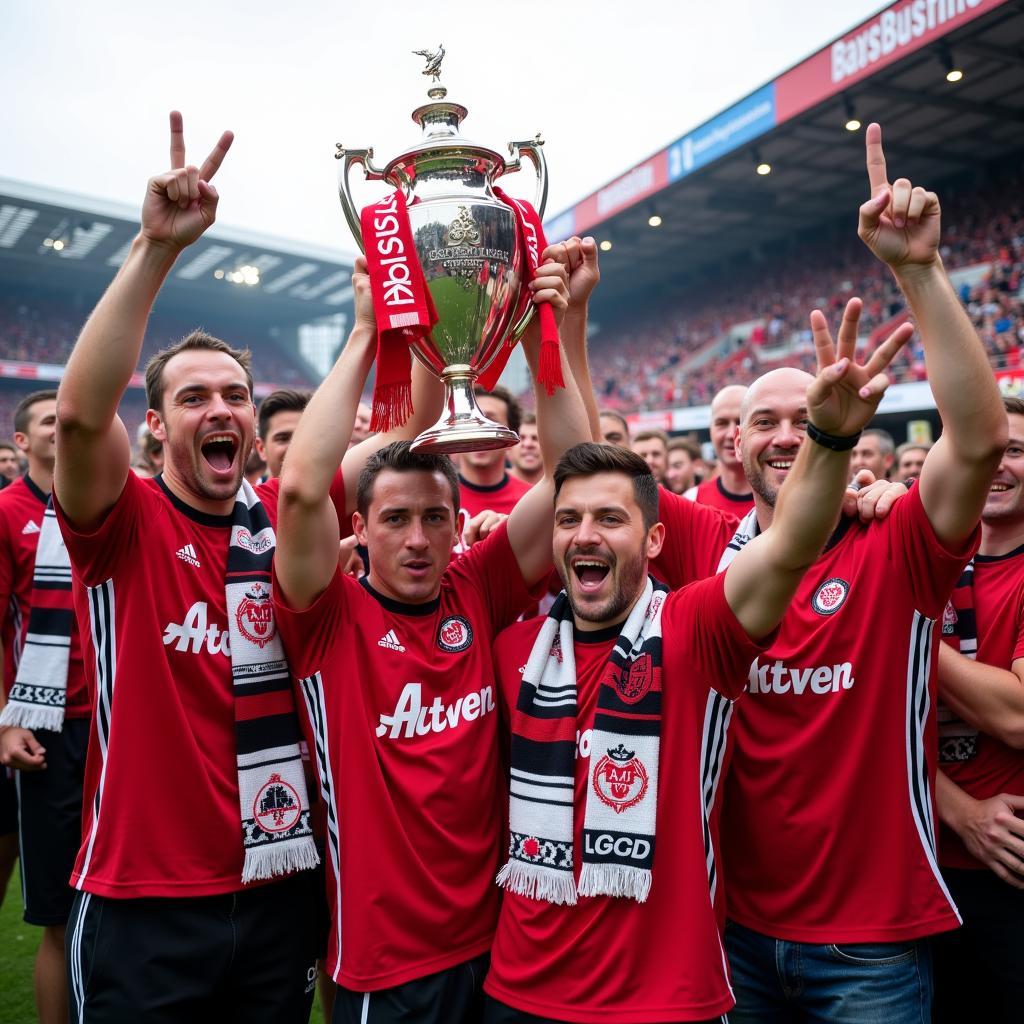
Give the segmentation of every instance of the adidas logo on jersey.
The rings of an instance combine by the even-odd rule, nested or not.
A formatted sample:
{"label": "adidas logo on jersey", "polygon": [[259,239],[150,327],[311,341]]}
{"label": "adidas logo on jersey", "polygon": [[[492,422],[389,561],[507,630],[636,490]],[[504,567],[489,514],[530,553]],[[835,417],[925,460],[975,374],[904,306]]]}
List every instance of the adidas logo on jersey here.
{"label": "adidas logo on jersey", "polygon": [[190,543],[175,551],[178,558],[198,568],[201,564],[197,556],[193,545]]}
{"label": "adidas logo on jersey", "polygon": [[753,694],[786,694],[791,692],[797,696],[809,691],[821,695],[852,689],[855,682],[852,665],[848,662],[826,666],[806,668],[788,668],[782,660],[776,660],[773,664],[760,666],[756,659],[750,667],[748,691]]}
{"label": "adidas logo on jersey", "polygon": [[382,638],[378,640],[378,646],[396,651],[400,653],[405,653],[406,649],[399,641],[397,636],[393,630],[389,630]]}
{"label": "adidas logo on jersey", "polygon": [[34,521],[30,520],[23,526],[22,535],[31,535],[40,533],[40,527]]}
{"label": "adidas logo on jersey", "polygon": [[435,697],[430,707],[423,707],[421,688],[419,683],[407,683],[402,692],[391,715],[381,714],[376,733],[377,737],[406,738],[442,732],[449,728],[454,728],[462,722],[469,722],[494,711],[495,705],[492,687],[488,686],[458,698],[452,705],[443,704],[440,697]]}

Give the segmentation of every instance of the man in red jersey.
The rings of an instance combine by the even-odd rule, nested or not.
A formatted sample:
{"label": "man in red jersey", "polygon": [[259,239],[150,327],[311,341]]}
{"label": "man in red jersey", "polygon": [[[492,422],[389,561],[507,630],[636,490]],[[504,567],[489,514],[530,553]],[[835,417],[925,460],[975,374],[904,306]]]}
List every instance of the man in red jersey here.
{"label": "man in red jersey", "polygon": [[866,368],[852,364],[855,335],[843,330],[837,357],[820,313],[814,331],[823,369],[806,396],[820,443],[806,446],[781,499],[782,513],[761,541],[748,544],[726,572],[671,594],[648,574],[649,559],[659,552],[665,532],[659,518],[659,488],[641,456],[621,448],[591,443],[567,451],[556,470],[554,556],[565,590],[547,617],[515,625],[501,635],[495,652],[503,705],[511,721],[511,798],[509,858],[498,879],[506,888],[487,986],[489,1024],[613,1021],[619,1023],[718,1019],[733,1004],[715,910],[722,896],[717,869],[717,787],[731,702],[743,688],[749,661],[770,641],[791,595],[831,531],[844,491],[850,449],[861,426],[869,420],[886,384],[883,370],[910,331],[890,339]]}
{"label": "man in red jersey", "polygon": [[735,444],[736,431],[739,424],[740,407],[747,389],[741,385],[729,385],[719,391],[713,399],[710,407],[711,421],[710,427],[711,441],[716,454],[719,470],[716,476],[687,491],[685,496],[699,503],[711,505],[738,517],[746,515],[753,506],[753,496],[743,471],[742,461],[737,454]]}
{"label": "man in red jersey", "polygon": [[[407,443],[388,445],[368,461],[359,478],[353,530],[369,551],[369,574],[357,583],[335,567],[339,525],[328,495],[334,468],[345,449],[355,406],[373,356],[376,333],[368,281],[362,272],[355,274],[356,326],[337,363],[313,397],[295,433],[281,478],[279,544],[276,560],[276,614],[307,709],[309,733],[328,810],[328,874],[332,918],[327,963],[339,986],[335,1022],[453,1024],[479,1020],[484,975],[500,899],[492,880],[498,864],[503,823],[491,641],[531,601],[550,570],[551,482],[541,481],[513,506],[506,523],[452,562],[460,486],[448,458],[412,453]],[[549,396],[537,387],[539,431],[548,465],[589,430],[576,385],[566,371],[567,387]],[[559,263],[544,263],[535,279],[534,302],[552,301],[560,315],[567,302],[566,275]],[[531,330],[524,340],[529,361],[536,368],[539,340]]]}
{"label": "man in red jersey", "polygon": [[[180,1021],[189,1017],[306,1022],[315,980],[316,928],[313,842],[291,681],[272,614],[270,579],[277,482],[250,489],[241,479],[256,428],[249,355],[199,331],[155,356],[146,367],[147,424],[166,452],[163,475],[146,481],[129,472],[130,445],[116,407],[135,369],[152,303],[180,253],[212,225],[219,197],[210,183],[232,141],[226,132],[201,168],[186,164],[181,115],[171,114],[171,170],[149,180],[139,233],[117,275],[84,327],[59,388],[55,503],[76,578],[75,601],[87,646],[84,656],[96,707],[86,767],[83,839],[71,880],[78,890],[67,941],[72,1012],[78,1021]],[[336,477],[333,495],[340,509],[346,504]]]}
{"label": "man in red jersey", "polygon": [[[959,918],[937,865],[934,805],[936,662],[935,628],[953,585],[977,545],[977,521],[1006,441],[1006,421],[987,357],[950,284],[939,257],[938,198],[903,178],[889,184],[878,124],[866,129],[867,163],[872,196],[861,208],[859,234],[875,255],[892,269],[920,325],[931,388],[944,424],[944,435],[929,454],[919,481],[880,524],[844,520],[797,591],[775,643],[751,666],[748,691],[733,717],[734,754],[727,778],[722,822],[723,859],[729,883],[727,945],[737,1003],[732,1020],[883,1020],[896,1024],[929,1019],[932,963],[925,937],[958,926]],[[755,509],[743,531],[748,536],[771,524],[779,488],[807,439],[801,371],[772,370],[752,385],[745,399],[738,446],[755,496]],[[847,311],[856,319],[859,299]]]}
{"label": "man in red jersey", "polygon": [[[74,894],[68,881],[81,838],[82,785],[89,728],[90,704],[84,677],[81,646],[71,606],[70,572],[65,551],[53,559],[54,546],[62,547],[52,512],[45,516],[53,483],[56,418],[56,391],[38,391],[23,398],[14,413],[15,441],[28,460],[28,472],[0,495],[0,617],[4,651],[3,698],[14,697],[3,718],[15,724],[0,726],[0,764],[16,770],[20,825],[19,832],[25,922],[44,927],[35,967],[35,994],[38,1017],[42,1024],[58,1024],[67,1020],[67,988],[64,965],[64,936]],[[33,579],[44,521],[48,522],[45,592],[51,598],[32,615]],[[58,653],[55,665],[24,659],[29,676],[19,672],[26,639],[51,645]],[[30,636],[30,616],[37,630],[50,629],[48,636]],[[37,705],[17,698],[38,695]]]}
{"label": "man in red jersey", "polygon": [[958,585],[943,620],[943,630],[959,649],[945,643],[939,649],[939,770],[937,800],[940,819],[940,860],[944,878],[965,922],[961,930],[937,937],[933,945],[936,966],[935,1021],[1011,1020],[1019,1016],[1024,987],[1020,968],[1024,951],[1020,926],[1024,907],[1024,673],[1024,400],[1004,397],[1010,436],[982,513],[982,538],[978,554]]}

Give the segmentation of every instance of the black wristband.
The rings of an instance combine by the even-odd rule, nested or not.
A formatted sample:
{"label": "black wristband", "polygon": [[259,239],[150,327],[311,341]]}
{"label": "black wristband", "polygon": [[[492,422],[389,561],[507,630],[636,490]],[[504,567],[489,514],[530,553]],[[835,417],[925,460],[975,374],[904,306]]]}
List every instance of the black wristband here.
{"label": "black wristband", "polygon": [[861,436],[861,430],[855,434],[842,437],[831,435],[817,428],[812,422],[808,421],[807,428],[807,434],[808,438],[820,445],[831,450],[839,452],[852,450],[858,442]]}

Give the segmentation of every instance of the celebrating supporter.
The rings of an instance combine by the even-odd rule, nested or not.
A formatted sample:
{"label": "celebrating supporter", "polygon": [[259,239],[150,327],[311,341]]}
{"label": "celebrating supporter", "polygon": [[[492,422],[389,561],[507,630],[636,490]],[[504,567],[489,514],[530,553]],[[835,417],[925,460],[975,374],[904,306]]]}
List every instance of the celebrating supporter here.
{"label": "celebrating supporter", "polygon": [[538,482],[542,478],[544,469],[538,434],[535,413],[524,413],[521,418],[519,430],[520,442],[508,452],[512,465],[511,474],[523,482],[532,485]]}
{"label": "celebrating supporter", "polygon": [[853,451],[851,461],[851,474],[855,475],[859,470],[866,469],[872,473],[875,479],[887,479],[895,460],[895,448],[892,436],[887,431],[877,428],[873,428],[864,431],[859,442]]}
{"label": "celebrating supporter", "polygon": [[739,423],[740,407],[747,389],[739,385],[729,385],[718,392],[711,403],[710,412],[711,419],[710,428],[711,442],[716,454],[719,470],[716,476],[687,491],[685,496],[701,504],[707,504],[739,517],[747,514],[753,506],[753,497],[743,471],[742,462],[736,453],[735,439]]}
{"label": "celebrating supporter", "polygon": [[64,959],[64,935],[74,895],[68,881],[81,838],[82,783],[89,729],[90,705],[84,678],[81,647],[72,607],[70,565],[49,500],[53,482],[56,418],[55,391],[38,391],[23,398],[14,415],[15,441],[28,460],[28,472],[0,495],[0,625],[5,655],[3,692],[7,702],[0,717],[0,764],[16,770],[19,812],[19,838],[25,922],[44,927],[35,967],[35,992],[38,1017],[42,1024],[63,1024],[68,1015]]}
{"label": "celebrating supporter", "polygon": [[629,448],[631,443],[628,424],[625,418],[619,413],[613,410],[601,410],[599,414],[601,440],[607,443]]}
{"label": "celebrating supporter", "polygon": [[[458,456],[459,471],[458,478],[463,509],[471,518],[486,510],[508,514],[531,486],[522,479],[509,473],[506,467],[506,448],[487,451],[465,452]],[[484,415],[498,423],[519,432],[521,410],[517,401],[506,388],[498,384],[490,392],[478,387],[474,389],[477,402]]]}
{"label": "celebrating supporter", "polygon": [[693,440],[683,437],[678,437],[670,440],[668,444],[665,477],[665,487],[674,494],[683,494],[693,487],[696,461],[700,459],[700,446]]}
{"label": "celebrating supporter", "polygon": [[668,437],[664,430],[645,430],[633,435],[631,442],[631,449],[645,460],[657,482],[662,485],[665,481],[665,474],[667,465],[668,445]]}
{"label": "celebrating supporter", "polygon": [[[526,606],[551,569],[552,484],[545,478],[518,500],[505,523],[450,564],[460,500],[458,480],[448,458],[411,452],[407,443],[387,445],[366,462],[358,478],[354,531],[369,553],[369,574],[359,583],[335,569],[339,524],[328,495],[333,472],[345,450],[356,404],[373,356],[376,331],[370,289],[360,260],[353,281],[357,310],[354,331],[334,367],[313,397],[295,433],[281,481],[275,610],[305,706],[328,816],[328,861],[332,915],[327,965],[340,986],[333,1019],[340,1024],[415,1022],[450,1024],[479,1019],[482,981],[499,905],[495,886],[502,829],[492,638]],[[547,465],[590,430],[575,383],[566,372],[566,387],[549,394],[537,387],[537,425]],[[565,309],[565,272],[559,263],[545,263],[534,278],[534,300]],[[525,340],[528,359],[536,372],[539,340],[531,330]]]}
{"label": "celebrating supporter", "polygon": [[843,329],[837,355],[820,314],[815,330],[823,370],[806,391],[805,405],[817,444],[805,445],[783,489],[774,526],[744,548],[726,572],[672,594],[648,572],[648,562],[661,548],[666,528],[659,521],[659,489],[649,467],[637,453],[590,442],[569,450],[555,469],[554,560],[565,589],[547,616],[514,626],[500,637],[494,653],[503,703],[511,723],[510,852],[498,880],[506,887],[487,986],[487,1022],[717,1020],[732,1004],[716,913],[723,895],[717,868],[717,789],[730,703],[745,686],[749,660],[770,643],[791,595],[827,539],[841,507],[852,440],[873,413],[887,383],[883,371],[909,332],[898,333],[862,368],[852,362],[855,334]]}
{"label": "celebrating supporter", "polygon": [[[787,1016],[917,1023],[930,1017],[932,970],[927,936],[957,927],[959,918],[936,862],[934,787],[936,668],[935,624],[958,577],[977,545],[977,522],[1006,439],[1006,420],[985,354],[946,276],[939,255],[939,205],[936,196],[902,178],[890,185],[877,124],[865,133],[871,198],[860,209],[860,236],[876,256],[892,269],[919,323],[930,381],[945,433],[928,454],[919,481],[880,524],[844,519],[796,593],[777,638],[750,668],[748,692],[733,715],[734,752],[726,783],[722,821],[723,859],[729,883],[727,945],[737,1006],[730,1019],[742,1022]],[[800,370],[773,370],[751,386],[745,399],[738,446],[755,495],[755,508],[737,531],[736,546],[771,523],[780,487],[809,435]],[[860,303],[848,305],[846,330],[855,338]]]}
{"label": "celebrating supporter", "polygon": [[931,446],[927,444],[916,442],[906,442],[897,448],[895,454],[896,466],[893,474],[895,481],[907,483],[917,479]]}
{"label": "celebrating supporter", "polygon": [[129,472],[130,440],[115,410],[139,359],[147,316],[178,256],[213,224],[219,196],[210,182],[233,141],[225,132],[201,167],[186,164],[181,115],[171,114],[171,170],[149,180],[139,233],[117,275],[82,330],[58,390],[54,502],[74,570],[76,612],[89,633],[85,658],[96,708],[86,764],[83,839],[70,880],[78,891],[67,936],[71,1015],[77,1021],[162,1021],[229,1017],[254,1021],[306,1021],[312,996],[316,953],[314,848],[291,684],[270,607],[270,564],[275,544],[271,516],[258,495],[276,496],[276,486],[256,492],[241,479],[256,425],[248,354],[199,331],[154,357],[146,368],[147,424],[165,451],[164,471],[151,481]]}
{"label": "celebrating supporter", "polygon": [[1004,397],[1010,436],[983,510],[980,550],[961,578],[943,618],[944,644],[939,647],[939,771],[937,799],[941,822],[940,861],[945,881],[964,921],[962,929],[935,938],[935,1020],[943,1023],[968,1020],[1009,1021],[1019,1016],[1024,987],[1020,968],[1024,947],[1020,924],[1024,916],[1024,715],[1024,400]]}
{"label": "celebrating supporter", "polygon": [[278,389],[263,399],[259,407],[257,424],[258,428],[254,443],[255,450],[262,456],[266,463],[268,477],[272,479],[280,477],[283,460],[290,444],[296,426],[309,399],[309,393],[288,389]]}

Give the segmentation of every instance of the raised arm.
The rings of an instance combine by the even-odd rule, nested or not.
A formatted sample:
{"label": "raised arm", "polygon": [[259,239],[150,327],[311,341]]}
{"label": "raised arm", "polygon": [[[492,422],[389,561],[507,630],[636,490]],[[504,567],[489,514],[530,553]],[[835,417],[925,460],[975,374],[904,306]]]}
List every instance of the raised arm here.
{"label": "raised arm", "polygon": [[[557,389],[550,395],[536,383],[540,344],[536,317],[522,342],[535,384],[538,435],[545,467],[545,475],[515,506],[507,522],[509,539],[524,579],[530,585],[541,578],[551,569],[554,491],[551,477],[555,464],[570,446],[592,439],[587,414],[574,378],[568,366],[564,346],[559,346],[564,388]],[[562,246],[551,246],[544,252],[549,261],[540,267],[534,285],[534,303],[550,301],[560,322],[568,303],[567,264],[568,257]]]}
{"label": "raised arm", "polygon": [[362,390],[375,353],[376,331],[369,280],[364,257],[356,260],[352,283],[355,301],[355,323],[348,340],[334,366],[313,395],[297,425],[282,468],[278,507],[278,541],[275,557],[276,575],[289,605],[299,609],[308,607],[330,582],[338,564],[339,520],[328,492],[349,443]]}
{"label": "raised arm", "polygon": [[939,538],[950,546],[966,540],[976,526],[988,494],[988,487],[1006,444],[1007,424],[997,385],[982,344],[954,292],[939,255],[941,213],[937,196],[904,178],[889,182],[879,126],[871,123],[866,131],[867,167],[872,196],[860,209],[859,234],[874,254],[891,269],[912,310],[920,328],[928,379],[943,426],[942,436],[928,454],[918,484],[924,509]]}
{"label": "raised arm", "polygon": [[[593,388],[589,364],[587,342],[588,309],[590,296],[600,280],[600,273],[597,243],[593,237],[580,238],[576,236],[559,245],[565,249],[565,264],[569,272],[569,302],[560,331],[560,335],[568,369],[575,381],[586,410],[591,433],[590,441],[602,442],[599,417],[599,408]],[[552,253],[557,248],[553,245],[547,252]]]}
{"label": "raised arm", "polygon": [[1014,749],[1024,750],[1024,659],[1016,659],[1009,670],[967,658],[946,644],[939,646],[939,690],[941,698],[958,716],[986,734],[993,736]]}
{"label": "raised arm", "polygon": [[[854,363],[861,300],[853,299],[847,304],[835,348],[824,317],[818,310],[810,314],[819,370],[807,391],[808,434],[801,445],[796,459],[778,495],[771,526],[741,550],[726,572],[725,587],[726,600],[749,635],[757,640],[767,635],[778,625],[805,572],[816,560],[837,522],[849,476],[850,446],[841,452],[828,447],[831,438],[847,438],[858,434],[872,418],[889,382],[884,372],[913,330],[905,323],[876,350],[864,367]],[[813,429],[827,436],[820,442],[812,438]]]}
{"label": "raised arm", "polygon": [[140,358],[147,320],[158,293],[180,252],[204,233],[214,222],[219,195],[210,183],[232,143],[233,135],[226,131],[201,167],[186,164],[182,117],[177,111],[170,113],[171,170],[150,179],[143,204],[140,229],[121,268],[85,324],[68,361],[57,395],[57,453],[54,489],[67,519],[84,526],[94,523],[114,504],[123,489],[130,463],[130,444],[126,429],[115,412]]}

